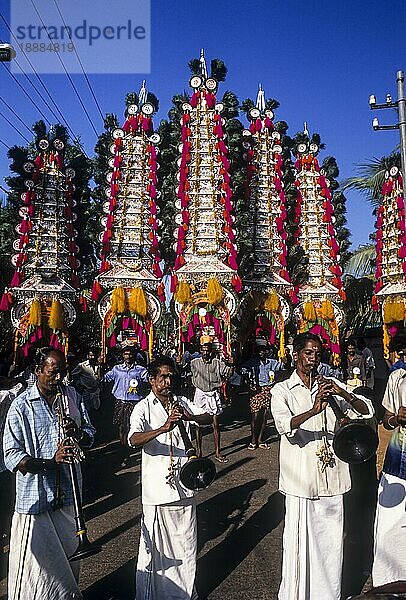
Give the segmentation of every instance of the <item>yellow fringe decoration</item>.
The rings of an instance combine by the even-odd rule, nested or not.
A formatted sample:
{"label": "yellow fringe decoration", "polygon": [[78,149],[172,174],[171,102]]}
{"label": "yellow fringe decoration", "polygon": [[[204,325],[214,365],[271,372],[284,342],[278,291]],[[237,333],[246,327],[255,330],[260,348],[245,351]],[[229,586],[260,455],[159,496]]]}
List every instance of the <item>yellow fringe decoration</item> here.
{"label": "yellow fringe decoration", "polygon": [[41,303],[38,299],[34,299],[30,307],[29,314],[29,325],[36,326],[41,326],[42,318],[41,310],[42,311]]}
{"label": "yellow fringe decoration", "polygon": [[221,285],[215,277],[211,277],[208,281],[206,289],[206,293],[208,301],[211,305],[218,305],[224,297],[224,293]]}
{"label": "yellow fringe decoration", "polygon": [[264,303],[264,307],[268,312],[275,313],[277,312],[280,306],[280,300],[278,295],[273,289],[268,295]]}
{"label": "yellow fringe decoration", "polygon": [[305,321],[310,322],[315,322],[317,319],[317,314],[314,306],[312,302],[311,301],[307,301],[304,305],[303,312],[303,317]]}
{"label": "yellow fringe decoration", "polygon": [[154,334],[154,332],[153,323],[151,322],[149,334],[148,345],[149,357],[152,362],[153,356]]}
{"label": "yellow fringe decoration", "polygon": [[175,294],[175,300],[180,304],[184,304],[191,301],[192,297],[191,289],[189,283],[188,283],[184,281],[179,281],[176,287]]}
{"label": "yellow fringe decoration", "polygon": [[384,306],[383,313],[383,321],[387,324],[404,320],[405,316],[405,309],[404,304],[402,300],[395,300],[397,301],[387,300]]}
{"label": "yellow fringe decoration", "polygon": [[48,324],[51,330],[55,331],[57,330],[64,331],[65,327],[62,303],[57,299],[52,301]]}
{"label": "yellow fringe decoration", "polygon": [[145,294],[141,287],[136,287],[131,290],[128,301],[130,313],[131,312],[135,313],[145,319],[147,312],[147,302]]}
{"label": "yellow fringe decoration", "polygon": [[335,318],[334,309],[330,300],[326,299],[322,301],[321,306],[320,313],[322,318],[328,321],[333,321]]}
{"label": "yellow fringe decoration", "polygon": [[126,312],[126,298],[125,291],[123,287],[116,287],[113,291],[111,297],[111,312],[114,314],[120,314]]}
{"label": "yellow fringe decoration", "polygon": [[280,360],[284,360],[286,356],[285,347],[285,337],[284,328],[283,326],[280,332],[279,347],[279,358]]}
{"label": "yellow fringe decoration", "polygon": [[385,359],[389,359],[390,354],[389,349],[390,337],[387,326],[384,323],[383,328],[383,354]]}

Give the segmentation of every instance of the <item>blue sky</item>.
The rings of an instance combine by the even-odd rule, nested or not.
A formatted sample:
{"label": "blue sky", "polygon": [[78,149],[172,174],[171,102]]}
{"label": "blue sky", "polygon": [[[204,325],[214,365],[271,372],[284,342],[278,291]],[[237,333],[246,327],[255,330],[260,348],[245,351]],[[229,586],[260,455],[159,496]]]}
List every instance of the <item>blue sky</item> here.
{"label": "blue sky", "polygon": [[[340,181],[356,174],[356,164],[389,153],[399,141],[398,131],[374,132],[371,126],[372,117],[378,116],[381,123],[395,123],[396,113],[390,110],[371,113],[368,103],[369,94],[375,93],[378,101],[384,101],[387,91],[396,97],[396,70],[406,70],[405,44],[406,6],[403,0],[344,0],[334,2],[329,0],[240,1],[184,0],[151,0],[151,73],[88,75],[103,112],[115,112],[122,119],[126,91],[138,90],[142,79],[146,77],[148,87],[160,99],[160,109],[155,121],[166,118],[173,94],[189,90],[187,60],[199,56],[200,48],[204,47],[208,63],[213,58],[222,58],[228,67],[228,78],[220,86],[218,96],[228,89],[234,91],[240,99],[256,96],[258,83],[262,83],[267,97],[274,97],[281,103],[275,118],[288,121],[290,135],[302,129],[306,120],[310,132],[319,132],[326,147],[319,157],[331,155],[336,157],[340,170]],[[80,135],[87,153],[91,155],[96,139],[94,133],[65,75],[41,75],[46,86],[74,131]],[[369,204],[356,192],[347,192],[348,226],[351,232],[353,248],[368,241],[374,221]],[[5,70],[0,68],[0,95],[29,127],[40,116],[35,107],[31,104]],[[98,131],[102,128],[101,118],[82,75],[71,75]],[[25,142],[0,115],[0,139],[8,145]],[[0,143],[0,186],[8,172],[7,149]],[[25,134],[30,135],[1,102],[0,111]],[[0,20],[0,36],[2,41],[9,41],[9,33]],[[1,13],[9,22],[9,6],[2,0]],[[129,15],[136,21],[138,0],[132,0],[133,14]],[[49,111],[33,92],[33,98],[49,117]],[[20,83],[31,93],[29,86],[22,76],[17,76]],[[82,5],[91,1],[82,0]]]}

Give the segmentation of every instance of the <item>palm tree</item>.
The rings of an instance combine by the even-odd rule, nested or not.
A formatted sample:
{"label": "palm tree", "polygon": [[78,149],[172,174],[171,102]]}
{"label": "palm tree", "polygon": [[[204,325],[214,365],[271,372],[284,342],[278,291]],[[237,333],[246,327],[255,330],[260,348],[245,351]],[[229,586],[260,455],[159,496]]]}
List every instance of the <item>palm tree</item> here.
{"label": "palm tree", "polygon": [[358,165],[359,175],[354,177],[348,178],[343,184],[343,189],[354,189],[359,190],[376,209],[382,202],[382,195],[381,191],[385,176],[385,171],[395,164],[400,168],[400,156],[399,152],[394,151],[388,156],[384,156],[379,159],[374,157],[367,162]]}
{"label": "palm tree", "polygon": [[376,255],[374,244],[366,244],[358,247],[352,254],[345,266],[344,273],[344,277],[360,278],[365,277],[374,278],[375,264]]}

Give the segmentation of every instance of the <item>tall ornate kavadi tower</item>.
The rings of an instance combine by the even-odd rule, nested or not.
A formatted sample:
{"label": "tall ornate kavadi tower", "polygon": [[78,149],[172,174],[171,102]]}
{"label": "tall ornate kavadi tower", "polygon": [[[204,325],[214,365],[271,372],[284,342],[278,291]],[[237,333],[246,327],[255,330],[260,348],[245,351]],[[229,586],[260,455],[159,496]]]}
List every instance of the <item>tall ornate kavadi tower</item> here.
{"label": "tall ornate kavadi tower", "polygon": [[383,324],[383,346],[385,358],[389,358],[390,350],[390,342],[399,330],[403,329],[406,316],[406,233],[403,178],[398,165],[393,163],[385,173],[385,179],[382,189],[382,195],[383,199],[377,213],[376,230],[376,280],[375,295],[373,299],[374,307],[382,310]]}
{"label": "tall ornate kavadi tower", "polygon": [[252,242],[252,254],[253,258],[249,272],[244,275],[243,282],[245,294],[240,307],[241,329],[259,336],[265,336],[270,344],[278,344],[280,357],[284,358],[284,334],[285,324],[290,314],[290,308],[287,299],[291,285],[287,269],[286,224],[287,216],[283,179],[283,154],[281,135],[274,127],[274,101],[265,101],[264,92],[260,86],[255,105],[248,110],[247,116],[250,122],[249,128],[243,131],[243,144],[247,167],[247,200],[249,207],[249,220],[247,224]]}
{"label": "tall ornate kavadi tower", "polygon": [[193,92],[188,102],[183,103],[182,127],[178,178],[176,223],[178,227],[174,230],[176,256],[172,279],[172,289],[175,293],[175,309],[179,322],[179,345],[189,342],[195,342],[202,333],[211,334],[225,353],[230,353],[230,319],[237,309],[237,299],[234,292],[241,290],[241,281],[237,273],[237,258],[236,254],[233,209],[230,184],[228,151],[223,128],[225,122],[222,118],[223,104],[216,100],[217,81],[208,75],[203,50],[200,60],[200,73],[191,77],[190,84]]}
{"label": "tall ornate kavadi tower", "polygon": [[69,340],[69,328],[76,320],[76,305],[79,295],[78,271],[80,264],[77,255],[79,249],[75,241],[77,233],[75,226],[76,216],[74,209],[76,205],[74,180],[75,170],[64,165],[64,141],[55,138],[51,131],[47,137],[37,140],[37,154],[34,159],[24,162],[23,169],[26,177],[21,195],[22,204],[19,210],[21,221],[15,229],[18,236],[13,245],[16,254],[11,257],[15,272],[10,285],[3,296],[1,309],[11,308],[11,317],[15,332],[15,361],[19,353],[26,357],[31,349],[38,344],[48,344],[67,353]]}
{"label": "tall ornate kavadi tower", "polygon": [[151,353],[154,339],[154,326],[161,316],[161,302],[165,299],[161,276],[158,229],[159,225],[157,200],[159,193],[157,189],[157,145],[161,138],[153,129],[152,117],[156,107],[149,101],[144,82],[138,97],[138,102],[127,106],[125,123],[122,128],[113,129],[110,150],[109,170],[106,174],[106,200],[102,207],[105,215],[102,219],[104,230],[101,234],[102,251],[100,272],[93,286],[92,298],[98,301],[98,309],[102,324],[102,350],[135,342]]}
{"label": "tall ornate kavadi tower", "polygon": [[308,260],[308,277],[306,283],[298,287],[298,304],[294,311],[298,332],[310,331],[317,334],[321,337],[326,348],[331,352],[334,363],[338,365],[340,352],[338,327],[343,318],[342,303],[345,297],[341,277],[342,272],[339,263],[339,246],[334,225],[335,220],[329,181],[320,167],[317,158],[319,150],[318,136],[314,136],[310,139],[307,131],[296,137],[297,142],[295,150],[296,160],[295,164],[297,196],[295,219],[297,224],[296,235],[297,242],[301,245]]}

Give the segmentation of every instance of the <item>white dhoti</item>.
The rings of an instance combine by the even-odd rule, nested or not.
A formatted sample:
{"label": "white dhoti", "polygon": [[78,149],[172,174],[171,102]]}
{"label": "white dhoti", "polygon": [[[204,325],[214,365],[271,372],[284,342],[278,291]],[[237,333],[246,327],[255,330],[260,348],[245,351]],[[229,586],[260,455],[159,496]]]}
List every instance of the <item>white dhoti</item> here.
{"label": "white dhoti", "polygon": [[194,402],[197,407],[203,410],[207,413],[214,416],[219,415],[223,412],[220,395],[219,391],[205,392],[196,387],[194,398]]}
{"label": "white dhoti", "polygon": [[79,562],[69,563],[68,558],[77,548],[76,528],[72,507],[67,507],[61,510],[32,515],[14,513],[11,527],[8,584],[8,600],[79,600],[83,598],[78,586]]}
{"label": "white dhoti", "polygon": [[341,594],[341,579],[343,556],[343,496],[322,497],[314,500],[286,495],[286,507],[285,524],[283,536],[283,551],[282,580],[278,596],[278,600],[340,600]]}
{"label": "white dhoti", "polygon": [[372,574],[373,586],[377,587],[395,581],[406,580],[406,480],[382,472],[378,490],[378,496],[375,520],[374,557]]}
{"label": "white dhoti", "polygon": [[188,499],[171,504],[155,506],[149,505],[144,505],[136,575],[136,600],[197,600],[197,595],[194,587],[196,567],[197,547],[197,532],[196,509],[193,499]]}

